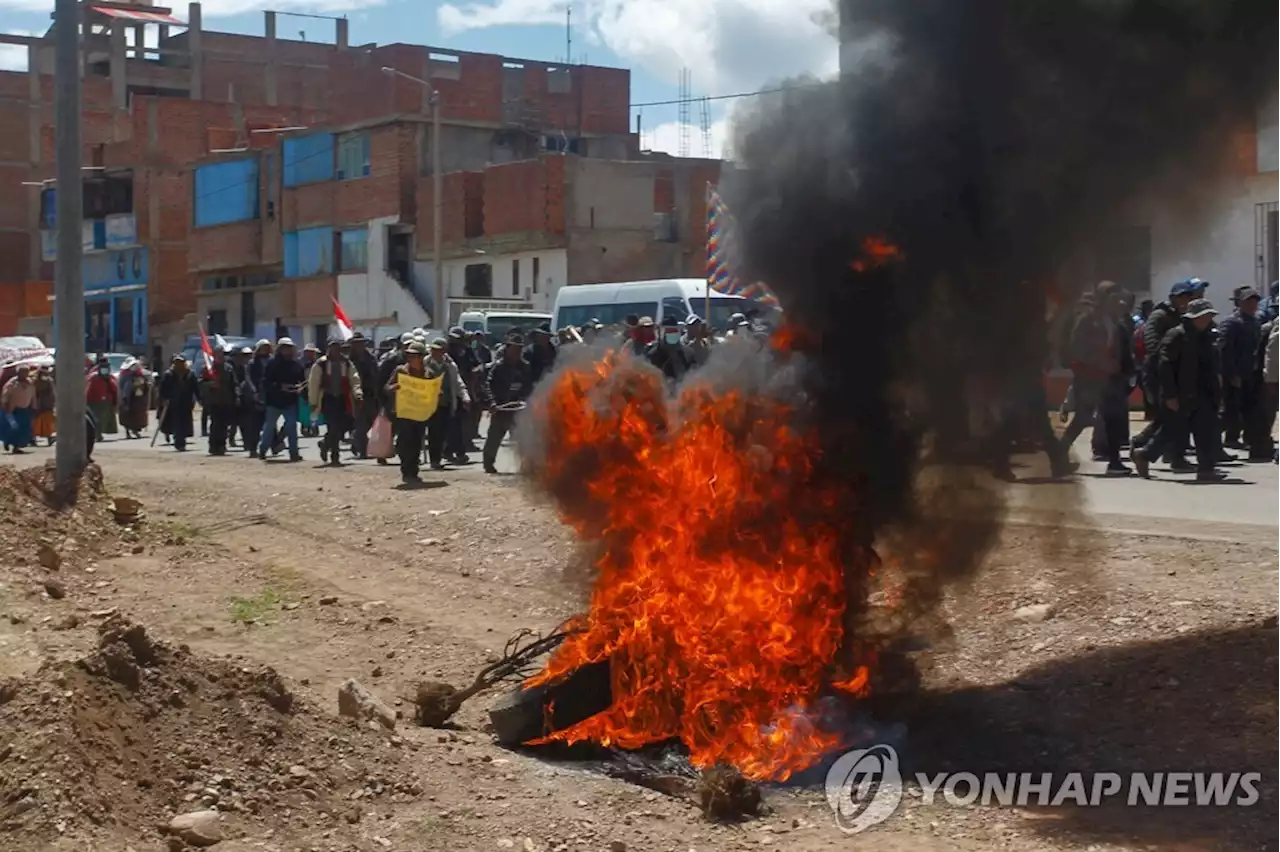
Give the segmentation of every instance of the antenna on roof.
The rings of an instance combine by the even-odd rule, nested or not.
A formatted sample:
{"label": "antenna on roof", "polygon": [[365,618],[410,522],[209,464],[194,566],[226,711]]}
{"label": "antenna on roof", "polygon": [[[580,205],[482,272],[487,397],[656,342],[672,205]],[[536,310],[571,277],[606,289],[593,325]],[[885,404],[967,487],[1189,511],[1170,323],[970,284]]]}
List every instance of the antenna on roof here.
{"label": "antenna on roof", "polygon": [[572,3],[566,4],[566,46],[565,65],[572,65],[572,25],[571,21],[572,13]]}

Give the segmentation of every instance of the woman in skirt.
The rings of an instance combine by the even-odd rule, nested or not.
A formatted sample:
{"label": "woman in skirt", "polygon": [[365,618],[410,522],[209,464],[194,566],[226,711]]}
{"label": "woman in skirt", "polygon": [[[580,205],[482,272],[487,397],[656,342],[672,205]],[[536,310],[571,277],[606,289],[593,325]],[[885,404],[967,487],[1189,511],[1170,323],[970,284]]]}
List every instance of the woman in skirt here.
{"label": "woman in skirt", "polygon": [[119,389],[115,378],[111,375],[109,362],[104,356],[97,360],[94,370],[88,378],[86,392],[87,405],[97,424],[96,440],[100,442],[105,435],[113,435],[118,433],[117,408],[119,404]]}
{"label": "woman in skirt", "polygon": [[121,371],[119,384],[120,394],[120,422],[128,438],[140,438],[149,427],[149,406],[151,394],[151,378],[140,361],[132,359],[126,361]]}
{"label": "woman in skirt", "polygon": [[35,378],[36,397],[35,416],[33,423],[33,445],[36,439],[45,438],[47,445],[52,445],[56,427],[55,414],[56,402],[55,385],[51,367],[45,366],[39,368]]}

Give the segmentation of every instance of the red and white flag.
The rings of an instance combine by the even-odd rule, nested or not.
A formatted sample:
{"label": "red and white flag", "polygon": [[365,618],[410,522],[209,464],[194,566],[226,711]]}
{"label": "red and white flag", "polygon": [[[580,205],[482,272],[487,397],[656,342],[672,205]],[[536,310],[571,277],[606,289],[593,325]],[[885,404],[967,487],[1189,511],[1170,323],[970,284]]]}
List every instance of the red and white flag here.
{"label": "red and white flag", "polygon": [[208,373],[212,371],[213,361],[213,350],[204,330],[202,323],[199,327],[201,347],[204,364],[204,372]]}
{"label": "red and white flag", "polygon": [[333,298],[334,315],[336,324],[340,335],[343,341],[351,340],[353,334],[353,326],[351,322],[336,299],[337,298]]}

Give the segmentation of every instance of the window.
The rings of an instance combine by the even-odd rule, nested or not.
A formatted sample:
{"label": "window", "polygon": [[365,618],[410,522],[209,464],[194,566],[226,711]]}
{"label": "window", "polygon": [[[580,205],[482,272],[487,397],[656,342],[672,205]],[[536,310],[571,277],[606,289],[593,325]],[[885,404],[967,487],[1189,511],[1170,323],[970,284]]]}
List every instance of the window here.
{"label": "window", "polygon": [[207,324],[206,331],[209,336],[228,334],[227,321],[227,311],[222,309],[208,311],[207,317]]}
{"label": "window", "polygon": [[532,260],[532,292],[535,294],[539,292],[540,266],[540,258],[535,256]]}
{"label": "window", "polygon": [[202,166],[195,169],[193,203],[195,227],[203,227],[253,219],[258,217],[259,178],[257,158],[242,158],[236,160]]}
{"label": "window", "polygon": [[464,270],[464,295],[471,298],[492,298],[492,268],[489,263],[467,265]]}
{"label": "window", "polygon": [[511,285],[512,296],[520,296],[520,262],[518,258],[512,260],[512,287]]}
{"label": "window", "polygon": [[621,324],[627,315],[634,314],[637,318],[646,316],[653,317],[657,303],[613,303],[593,305],[566,306],[560,309],[555,319],[556,327],[563,327],[567,325],[581,326],[593,318],[606,325]]}
{"label": "window", "polygon": [[311,276],[333,272],[334,237],[332,228],[319,227],[284,233],[283,249],[284,259],[284,274],[286,278]]}
{"label": "window", "polygon": [[653,318],[658,322],[664,322],[667,318],[671,318],[678,322],[683,321],[687,318],[690,312],[688,305],[683,297],[675,296],[677,297],[664,297],[662,301],[660,312],[661,316]]}
{"label": "window", "polygon": [[338,270],[342,272],[364,272],[368,270],[368,259],[367,252],[368,230],[364,229],[342,230],[338,235]]}
{"label": "window", "polygon": [[353,133],[338,137],[337,152],[337,179],[342,180],[353,179],[368,176],[370,172],[370,137],[368,133]]}
{"label": "window", "polygon": [[283,186],[288,187],[332,179],[334,174],[334,136],[330,134],[312,134],[305,136],[285,139],[283,143]]}

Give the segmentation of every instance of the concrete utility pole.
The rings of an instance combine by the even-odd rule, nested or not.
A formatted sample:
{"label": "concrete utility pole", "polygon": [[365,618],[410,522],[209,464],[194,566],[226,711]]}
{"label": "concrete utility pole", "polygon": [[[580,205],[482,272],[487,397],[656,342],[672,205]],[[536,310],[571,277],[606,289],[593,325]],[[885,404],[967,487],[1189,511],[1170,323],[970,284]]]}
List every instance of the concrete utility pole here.
{"label": "concrete utility pole", "polygon": [[55,128],[57,253],[55,267],[55,306],[57,329],[56,354],[56,482],[63,486],[80,474],[86,463],[85,328],[82,270],[83,204],[81,177],[81,95],[79,30],[80,24],[80,6],[77,0],[55,0]]}
{"label": "concrete utility pole", "polygon": [[433,188],[433,248],[434,304],[437,317],[433,317],[434,323],[441,330],[446,330],[450,322],[447,300],[447,293],[443,271],[442,244],[443,188],[441,161],[441,133],[439,92],[432,87],[430,95],[430,101],[432,116],[432,166]]}

